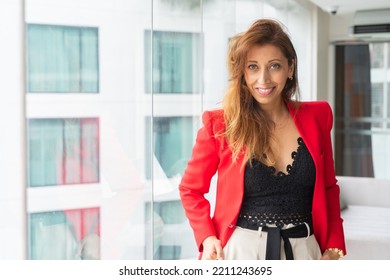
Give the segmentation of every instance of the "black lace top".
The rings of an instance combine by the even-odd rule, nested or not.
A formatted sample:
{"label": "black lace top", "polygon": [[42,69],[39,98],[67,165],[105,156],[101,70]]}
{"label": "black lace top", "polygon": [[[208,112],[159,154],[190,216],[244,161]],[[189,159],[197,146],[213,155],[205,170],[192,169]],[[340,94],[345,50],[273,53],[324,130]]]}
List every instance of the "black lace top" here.
{"label": "black lace top", "polygon": [[302,138],[298,138],[298,146],[297,151],[292,152],[293,164],[287,166],[287,174],[281,172],[275,173],[275,168],[266,165],[256,160],[252,160],[252,167],[248,162],[246,166],[244,178],[244,196],[242,206],[238,220],[237,225],[245,227],[249,225],[251,228],[255,225],[260,227],[270,223],[280,227],[286,224],[300,224],[306,222],[311,222],[312,201],[316,174],[314,162]]}

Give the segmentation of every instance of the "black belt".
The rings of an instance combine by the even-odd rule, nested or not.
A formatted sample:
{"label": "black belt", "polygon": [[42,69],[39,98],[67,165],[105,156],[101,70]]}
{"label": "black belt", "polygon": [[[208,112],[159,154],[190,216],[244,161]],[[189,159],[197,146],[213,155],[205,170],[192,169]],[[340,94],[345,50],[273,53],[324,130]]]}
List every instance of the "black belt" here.
{"label": "black belt", "polygon": [[[283,229],[276,227],[262,226],[261,230],[268,233],[266,251],[266,260],[280,260],[280,255],[281,239],[283,239],[286,258],[286,260],[294,260],[292,249],[289,238],[300,238],[307,237],[313,234],[312,226],[310,222],[309,224],[302,224],[289,228]],[[257,230],[261,227],[255,225],[248,225],[247,223],[244,225],[240,225],[240,218],[237,222],[237,226],[238,226],[253,230]]]}

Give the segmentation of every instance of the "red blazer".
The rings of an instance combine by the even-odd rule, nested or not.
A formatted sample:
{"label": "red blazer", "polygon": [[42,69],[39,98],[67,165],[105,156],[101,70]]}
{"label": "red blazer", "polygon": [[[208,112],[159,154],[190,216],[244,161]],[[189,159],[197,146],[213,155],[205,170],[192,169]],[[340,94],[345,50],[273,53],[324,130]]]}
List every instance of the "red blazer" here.
{"label": "red blazer", "polygon": [[[205,111],[202,118],[204,126],[198,131],[196,142],[193,148],[192,155],[181,181],[179,189],[182,202],[194,234],[200,253],[203,249],[201,243],[209,236],[213,235],[220,239],[223,247],[225,246],[234,229],[241,206],[244,190],[244,168],[241,168],[243,157],[238,158],[236,162],[232,164],[231,151],[228,147],[225,137],[217,134],[225,129],[223,110]],[[289,110],[296,126],[314,161],[316,169],[316,178],[314,190],[312,210],[313,230],[322,252],[327,248],[340,248],[346,253],[344,234],[340,213],[339,194],[340,190],[335,176],[331,137],[331,131],[333,124],[333,115],[329,104],[320,100],[316,102],[302,102],[297,112],[290,103]],[[211,178],[217,173],[218,175],[214,215],[210,218],[210,202],[203,196],[209,192]]]}

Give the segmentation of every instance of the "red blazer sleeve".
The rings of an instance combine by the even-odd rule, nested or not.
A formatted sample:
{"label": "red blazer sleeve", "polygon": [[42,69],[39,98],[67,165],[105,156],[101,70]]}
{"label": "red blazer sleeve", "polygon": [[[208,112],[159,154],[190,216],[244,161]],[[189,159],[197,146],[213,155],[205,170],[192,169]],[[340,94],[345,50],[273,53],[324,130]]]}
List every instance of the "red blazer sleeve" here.
{"label": "red blazer sleeve", "polygon": [[324,167],[325,191],[326,195],[326,202],[328,222],[328,234],[326,248],[338,248],[343,250],[346,255],[346,251],[343,227],[342,225],[343,221],[340,215],[340,189],[338,185],[335,173],[331,137],[331,132],[333,125],[333,115],[329,104],[324,102],[324,110],[320,110],[326,114],[327,118],[324,134],[324,149],[323,153]]}
{"label": "red blazer sleeve", "polygon": [[211,179],[215,174],[217,170],[219,162],[219,153],[218,142],[215,136],[216,130],[218,129],[214,122],[215,112],[205,112],[202,117],[203,127],[198,131],[195,144],[192,151],[192,155],[189,161],[179,186],[179,190],[183,206],[187,217],[194,232],[196,242],[200,251],[203,251],[202,242],[209,236],[217,236],[215,227],[210,216],[210,204],[204,195],[209,192]]}

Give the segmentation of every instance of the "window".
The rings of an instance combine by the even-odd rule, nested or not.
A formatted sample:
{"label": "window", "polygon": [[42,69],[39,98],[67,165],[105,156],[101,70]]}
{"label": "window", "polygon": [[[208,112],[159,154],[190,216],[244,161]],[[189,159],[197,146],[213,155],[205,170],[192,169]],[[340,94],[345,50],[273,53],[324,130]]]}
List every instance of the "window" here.
{"label": "window", "polygon": [[36,93],[97,93],[99,89],[98,66],[98,32],[97,28],[56,26],[49,25],[27,24],[27,62],[28,66],[27,77],[27,92]]}
{"label": "window", "polygon": [[[200,34],[195,33],[171,32],[153,31],[152,75],[149,74],[150,68],[146,67],[145,80],[146,93],[151,93],[151,86],[150,79],[153,74],[153,93],[172,93],[176,94],[185,93],[200,93],[200,69],[199,60],[201,48],[200,45]],[[150,50],[151,31],[145,31],[145,65],[151,65]]]}
{"label": "window", "polygon": [[[146,177],[151,180],[151,171],[153,167],[154,194],[153,198],[154,236],[154,258],[159,259],[177,259],[193,257],[189,246],[197,246],[193,242],[192,233],[188,225],[177,189],[177,186],[191,155],[192,148],[194,141],[196,131],[199,126],[197,117],[153,117],[153,136],[150,138],[150,119],[146,118],[146,139],[153,139],[153,161],[150,156],[150,150],[148,149],[151,145],[147,142],[146,159]],[[150,203],[146,203],[146,217],[150,216]]]}
{"label": "window", "polygon": [[342,45],[336,46],[336,123],[335,154],[336,174],[343,176],[371,177],[389,179],[390,153],[386,147],[390,145],[390,107],[389,94],[390,70],[389,65],[385,63],[390,55],[390,43],[364,43],[357,45]]}
{"label": "window", "polygon": [[[184,170],[191,155],[196,130],[198,126],[196,117],[153,117],[153,148],[155,164],[157,168],[155,166],[155,176],[161,177],[170,178],[183,174]],[[147,178],[151,178],[151,167],[150,156],[145,156],[148,160],[146,169],[147,173]],[[146,139],[151,139],[150,135],[149,121],[146,121]],[[145,152],[148,154],[149,149]]]}
{"label": "window", "polygon": [[[163,260],[170,259],[180,259],[188,257],[189,252],[185,250],[188,245],[193,243],[188,241],[188,237],[186,236],[192,237],[192,232],[187,229],[186,216],[180,200],[176,198],[175,200],[158,201],[154,201],[154,243],[154,258]],[[150,215],[151,206],[148,202],[145,209],[146,214]],[[177,235],[179,231],[181,235]]]}
{"label": "window", "polygon": [[29,141],[29,187],[71,184],[91,183],[99,181],[99,130],[98,119],[94,118],[86,118],[82,119],[30,119],[28,123],[29,127],[28,137]]}
{"label": "window", "polygon": [[87,209],[74,209],[70,210],[35,213],[29,214],[29,244],[28,242],[29,259],[48,260],[90,259],[100,259],[100,213],[99,208],[89,208]]}

